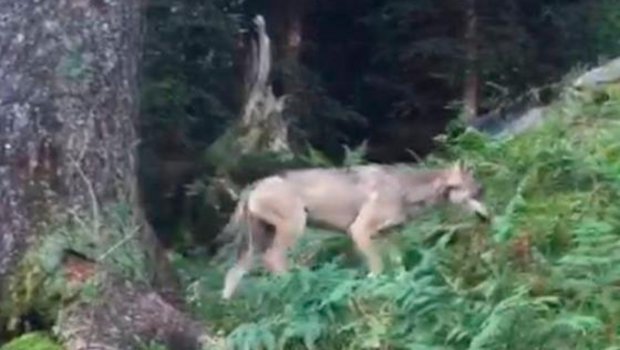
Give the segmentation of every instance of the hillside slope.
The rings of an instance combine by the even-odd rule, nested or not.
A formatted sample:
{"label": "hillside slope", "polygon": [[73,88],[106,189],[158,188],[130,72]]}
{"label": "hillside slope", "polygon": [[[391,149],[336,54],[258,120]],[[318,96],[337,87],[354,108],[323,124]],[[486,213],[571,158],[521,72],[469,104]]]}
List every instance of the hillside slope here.
{"label": "hillside slope", "polygon": [[180,259],[178,264],[189,284],[189,298],[198,314],[221,331],[222,338],[238,349],[486,349],[620,349],[618,336],[620,316],[620,121],[620,95],[611,87],[607,101],[594,103],[588,98],[568,92],[550,107],[544,123],[536,129],[510,139],[494,140],[473,131],[449,138],[441,149],[426,161],[429,165],[463,159],[474,168],[486,188],[486,199],[496,215],[491,225],[483,224],[457,210],[447,207],[429,213],[382,241],[390,270],[376,279],[365,278],[366,270],[346,237],[317,231],[308,232],[294,254],[296,265],[291,274],[277,278],[258,272],[244,279],[235,300],[224,304],[219,299],[223,271],[227,266],[206,266]]}

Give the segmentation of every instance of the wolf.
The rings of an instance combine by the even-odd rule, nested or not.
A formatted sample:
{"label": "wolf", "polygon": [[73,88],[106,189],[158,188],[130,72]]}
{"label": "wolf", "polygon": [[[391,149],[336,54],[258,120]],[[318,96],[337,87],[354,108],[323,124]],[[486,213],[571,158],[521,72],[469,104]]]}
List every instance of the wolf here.
{"label": "wolf", "polygon": [[247,187],[240,197],[231,219],[224,230],[240,238],[235,264],[227,271],[221,295],[223,299],[230,299],[243,276],[250,270],[256,252],[261,253],[265,267],[273,274],[281,274],[288,271],[286,253],[303,233],[307,225],[329,229],[348,234],[354,242],[356,248],[365,259],[371,276],[381,273],[383,267],[380,257],[373,244],[373,239],[378,233],[405,223],[413,218],[426,208],[445,202],[457,204],[487,221],[490,213],[482,201],[483,186],[476,181],[471,171],[458,162],[452,166],[441,168],[418,168],[402,164],[383,165],[374,164],[346,167],[294,169],[260,179]]}

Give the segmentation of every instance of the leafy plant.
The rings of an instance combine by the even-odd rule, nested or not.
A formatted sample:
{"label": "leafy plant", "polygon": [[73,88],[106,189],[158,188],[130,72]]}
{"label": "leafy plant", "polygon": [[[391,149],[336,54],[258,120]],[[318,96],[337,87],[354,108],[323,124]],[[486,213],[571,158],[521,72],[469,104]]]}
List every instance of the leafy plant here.
{"label": "leafy plant", "polygon": [[23,335],[0,347],[1,350],[62,350],[62,347],[54,341],[47,335],[43,333],[37,332],[31,332]]}
{"label": "leafy plant", "polygon": [[280,276],[269,275],[260,267],[242,282],[237,296],[227,303],[219,300],[223,274],[229,265],[216,265],[179,258],[179,267],[190,288],[188,297],[196,312],[226,336],[227,346],[234,349],[611,349],[620,345],[617,338],[620,307],[620,200],[620,100],[612,95],[609,100],[597,105],[572,94],[566,94],[552,106],[544,124],[528,133],[499,141],[471,131],[446,137],[442,148],[426,160],[424,165],[448,164],[457,159],[464,159],[474,170],[486,187],[486,200],[496,215],[491,226],[480,223],[458,210],[444,208],[429,212],[378,243],[391,254],[387,272],[375,278],[366,278],[366,268],[347,236],[310,228],[291,253],[293,267],[290,273]]}

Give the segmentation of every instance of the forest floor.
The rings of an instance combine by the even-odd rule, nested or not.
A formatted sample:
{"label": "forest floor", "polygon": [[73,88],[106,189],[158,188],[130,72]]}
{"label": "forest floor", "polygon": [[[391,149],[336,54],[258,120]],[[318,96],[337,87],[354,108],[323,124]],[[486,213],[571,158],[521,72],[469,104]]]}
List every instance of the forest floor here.
{"label": "forest floor", "polygon": [[620,190],[620,94],[612,91],[604,102],[568,93],[552,105],[543,124],[530,132],[511,138],[495,140],[473,131],[446,138],[439,150],[425,161],[426,165],[438,165],[462,159],[473,168],[485,187],[485,197],[495,216],[491,224],[484,224],[457,209],[445,207],[426,214],[392,235],[380,240],[389,269],[377,279],[366,278],[366,267],[345,235],[309,229],[292,254],[293,271],[280,277],[270,276],[260,267],[243,280],[233,301],[220,301],[223,276],[231,261],[216,265],[180,258],[175,261],[187,286],[187,297],[196,315],[218,330],[223,340],[237,349],[523,349],[620,349]]}
{"label": "forest floor", "polygon": [[[366,267],[346,235],[309,229],[291,254],[291,272],[275,278],[259,267],[244,279],[232,301],[222,301],[220,297],[224,273],[232,261],[218,262],[174,256],[174,264],[181,276],[192,313],[216,332],[223,349],[509,349],[620,349],[620,128],[620,92],[612,87],[604,100],[567,92],[549,108],[543,124],[528,132],[511,138],[494,139],[473,131],[447,134],[437,149],[421,166],[444,165],[460,159],[473,169],[485,188],[486,201],[494,215],[492,223],[484,223],[456,208],[448,206],[431,211],[396,232],[379,240],[386,262],[387,271],[375,278],[368,278]],[[28,334],[0,348],[4,350],[58,348],[44,335]]]}

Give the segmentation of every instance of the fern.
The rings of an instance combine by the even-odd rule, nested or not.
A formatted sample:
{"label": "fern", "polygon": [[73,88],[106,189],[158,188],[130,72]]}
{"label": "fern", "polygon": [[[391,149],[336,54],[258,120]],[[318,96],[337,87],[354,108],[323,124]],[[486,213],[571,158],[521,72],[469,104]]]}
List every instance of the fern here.
{"label": "fern", "polygon": [[[613,349],[618,347],[620,256],[620,101],[614,97],[599,105],[566,93],[554,106],[547,122],[532,132],[509,139],[493,140],[472,131],[445,139],[443,150],[426,160],[425,164],[447,164],[456,159],[464,159],[472,166],[487,188],[486,197],[496,216],[491,226],[484,225],[458,211],[445,208],[427,213],[378,243],[383,247],[392,244],[390,263],[385,273],[375,278],[365,277],[366,267],[346,235],[310,229],[291,253],[292,270],[281,276],[272,276],[259,269],[245,278],[236,297],[230,302],[219,302],[223,272],[227,266],[206,265],[180,258],[179,265],[186,281],[191,281],[188,298],[196,312],[223,334],[230,349],[542,349]],[[361,149],[346,151],[345,164],[363,164]],[[332,164],[314,153],[314,163]]]}

